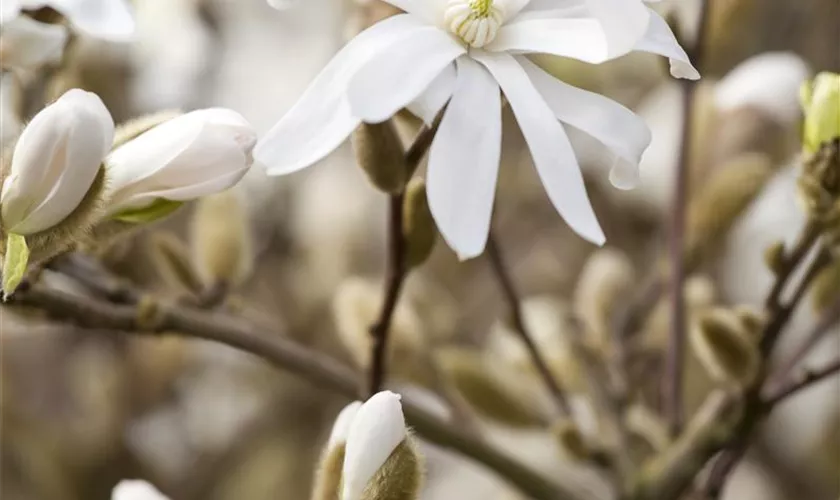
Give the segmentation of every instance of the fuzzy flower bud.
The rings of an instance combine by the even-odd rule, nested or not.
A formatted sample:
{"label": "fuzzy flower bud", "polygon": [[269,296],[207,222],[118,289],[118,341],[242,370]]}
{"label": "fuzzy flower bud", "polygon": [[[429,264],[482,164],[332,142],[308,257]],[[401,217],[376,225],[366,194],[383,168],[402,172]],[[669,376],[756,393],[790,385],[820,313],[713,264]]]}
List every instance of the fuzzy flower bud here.
{"label": "fuzzy flower bud", "polygon": [[805,115],[803,144],[806,152],[812,154],[817,152],[823,144],[840,138],[840,74],[824,72],[817,75],[813,81],[804,83],[800,92],[801,101]]}
{"label": "fuzzy flower bud", "polygon": [[760,357],[755,335],[750,333],[738,315],[728,309],[718,308],[710,311],[700,317],[692,329],[690,336],[691,344],[696,355],[712,378],[721,383],[735,383],[745,387],[754,381],[760,369]]}
{"label": "fuzzy flower bud", "polygon": [[113,489],[112,493],[111,500],[168,500],[168,498],[161,493],[153,486],[148,482],[141,480],[123,480]]}
{"label": "fuzzy flower bud", "polygon": [[236,112],[221,107],[194,111],[162,123],[116,149],[107,159],[107,176],[110,193],[107,215],[115,219],[134,223],[149,222],[169,214],[185,202],[222,191],[231,187],[243,177],[253,162],[251,152],[256,142],[256,133],[247,121]]}
{"label": "fuzzy flower bud", "polygon": [[[407,433],[399,395],[388,391],[383,391],[373,396],[359,408],[347,433],[346,450],[342,474],[342,485],[341,500],[357,500],[414,499],[416,495],[422,474],[419,456],[408,441],[409,437]],[[397,491],[407,491],[415,496],[393,495]]]}
{"label": "fuzzy flower bud", "polygon": [[76,210],[93,184],[103,159],[110,148],[114,132],[114,123],[102,101],[94,94],[74,88],[37,114],[23,131],[16,145],[8,172],[3,172],[2,193],[0,197],[3,230],[7,233],[28,235],[45,230],[60,223]]}
{"label": "fuzzy flower bud", "polygon": [[333,500],[337,498],[341,483],[343,465],[345,454],[346,443],[350,428],[362,404],[360,401],[355,401],[344,408],[337,417],[328,441],[322,453],[314,485],[312,500]]}
{"label": "fuzzy flower bud", "polygon": [[427,198],[425,181],[417,178],[410,181],[406,189],[404,205],[403,229],[406,246],[407,260],[410,267],[415,267],[424,263],[431,254],[437,239],[438,232],[430,211]]}
{"label": "fuzzy flower bud", "polygon": [[362,123],[354,133],[352,137],[352,144],[360,167],[364,170],[375,187],[387,193],[396,193],[402,190],[405,186],[408,174],[404,159],[404,149],[395,126],[391,120],[376,124]]}

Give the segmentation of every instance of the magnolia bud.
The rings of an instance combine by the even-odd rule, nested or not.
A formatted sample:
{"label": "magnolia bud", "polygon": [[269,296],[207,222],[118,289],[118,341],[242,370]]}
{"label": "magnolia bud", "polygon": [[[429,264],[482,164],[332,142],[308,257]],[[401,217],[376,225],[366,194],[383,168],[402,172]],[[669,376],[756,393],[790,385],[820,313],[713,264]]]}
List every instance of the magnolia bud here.
{"label": "magnolia bud", "polygon": [[407,169],[404,158],[404,149],[396,128],[391,120],[377,124],[362,123],[352,135],[352,142],[358,164],[367,174],[371,182],[379,189],[388,193],[398,193],[404,188],[407,180]]}
{"label": "magnolia bud", "polygon": [[636,286],[634,269],[628,257],[618,250],[603,249],[595,252],[587,261],[581,272],[575,292],[574,308],[578,318],[582,321],[591,347],[603,348],[608,345],[614,314],[623,297],[629,296]]}
{"label": "magnolia bud", "polygon": [[553,424],[551,430],[562,450],[566,451],[572,458],[582,461],[587,460],[592,456],[592,451],[589,447],[575,422],[567,417],[558,421]]}
{"label": "magnolia bud", "polygon": [[765,249],[763,256],[766,266],[776,275],[780,274],[783,271],[787,264],[786,259],[786,252],[785,243],[782,241],[777,241]]}
{"label": "magnolia bud", "polygon": [[407,262],[410,267],[419,266],[427,260],[431,253],[437,240],[437,230],[428,205],[425,181],[416,177],[410,181],[406,189],[404,204],[404,215],[403,228],[406,247]]}
{"label": "magnolia bud", "polygon": [[74,88],[36,115],[22,133],[15,147],[9,171],[4,173],[1,198],[3,230],[7,233],[30,235],[57,225],[77,209],[94,183],[102,161],[110,148],[114,132],[113,120],[101,100],[94,94]]}
{"label": "magnolia bud", "polygon": [[192,221],[192,243],[195,267],[207,287],[211,287],[219,285],[234,286],[241,284],[251,271],[252,265],[250,224],[244,205],[235,190],[228,190],[221,193],[203,198],[198,202]]}
{"label": "magnolia bud", "polygon": [[5,69],[9,68],[34,70],[46,64],[58,62],[62,55],[67,39],[67,29],[61,25],[44,23],[36,21],[30,17],[21,15],[4,24],[0,38],[0,65]]}
{"label": "magnolia bud", "polygon": [[228,189],[243,177],[253,163],[251,152],[256,142],[256,133],[244,118],[236,112],[221,107],[194,111],[162,123],[116,149],[107,158],[107,175],[109,191],[107,214],[115,219],[134,223],[149,222],[171,213],[183,203]]}
{"label": "magnolia bud", "polygon": [[691,330],[690,339],[695,353],[711,377],[720,383],[735,383],[745,386],[753,382],[758,374],[760,366],[760,356],[755,336],[751,336],[738,316],[730,310],[717,308],[701,316]]}
{"label": "magnolia bud", "polygon": [[112,491],[111,500],[168,500],[168,498],[161,493],[153,486],[148,482],[141,480],[122,480]]}
{"label": "magnolia bud", "polygon": [[[388,481],[401,481],[403,477],[394,477],[393,473],[384,478],[378,474],[395,451],[407,438],[407,434],[399,396],[389,391],[383,391],[374,395],[359,408],[347,433],[346,451],[342,475],[342,487],[341,500],[385,500],[392,497],[370,496],[368,488],[371,483],[381,485],[382,479]],[[402,463],[399,467],[389,466],[390,471],[397,470],[400,476],[404,476],[406,472]],[[405,462],[405,458],[400,452],[400,462]],[[373,483],[373,479],[379,480]]]}
{"label": "magnolia bud", "polygon": [[156,269],[163,280],[167,285],[177,291],[195,296],[199,295],[203,289],[203,285],[191,263],[189,252],[183,243],[176,237],[169,233],[154,233],[151,237],[151,257]]}
{"label": "magnolia bud", "polygon": [[423,458],[409,434],[395,449],[370,481],[361,496],[361,500],[418,500],[424,477],[423,470]]}
{"label": "magnolia bud", "polygon": [[805,114],[804,135],[803,144],[805,151],[812,154],[817,152],[823,144],[840,138],[840,74],[826,72],[822,72],[811,82],[806,82],[802,87],[800,93],[801,101]]}
{"label": "magnolia bud", "polygon": [[814,310],[819,313],[827,309],[840,298],[840,258],[837,258],[818,275],[813,284],[811,290],[811,297]]}

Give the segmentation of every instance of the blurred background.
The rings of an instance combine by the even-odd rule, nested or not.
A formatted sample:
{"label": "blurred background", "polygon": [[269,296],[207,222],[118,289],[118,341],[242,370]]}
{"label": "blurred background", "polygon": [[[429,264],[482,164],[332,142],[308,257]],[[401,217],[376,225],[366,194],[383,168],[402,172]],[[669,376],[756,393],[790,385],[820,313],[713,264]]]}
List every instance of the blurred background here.
{"label": "blurred background", "polygon": [[[96,500],[109,498],[111,489],[121,478],[146,478],[174,500],[308,499],[315,464],[334,417],[346,401],[227,347],[174,336],[143,337],[81,328],[5,307],[0,316],[0,440],[0,497],[9,500]],[[800,124],[799,85],[819,71],[840,71],[840,3],[835,0],[712,0],[712,21],[694,119],[698,120],[691,166],[693,197],[714,179],[730,189],[695,210],[712,223],[694,229],[696,257],[685,289],[690,316],[717,304],[760,305],[773,280],[761,256],[774,241],[792,241],[806,219],[796,200]],[[377,314],[383,273],[387,197],[369,184],[347,144],[317,167],[285,177],[269,178],[255,167],[233,194],[191,209],[99,255],[112,271],[173,301],[189,292],[158,256],[168,245],[181,246],[201,273],[201,226],[214,214],[242,233],[247,262],[224,306],[271,330],[359,367],[367,363],[366,330]],[[554,370],[568,384],[584,430],[597,434],[598,416],[592,411],[579,363],[564,336],[573,313],[582,319],[597,342],[607,320],[627,305],[662,258],[682,121],[679,84],[667,75],[667,62],[638,52],[600,67],[548,57],[538,62],[569,83],[611,96],[640,113],[652,127],[654,140],[642,163],[642,186],[628,193],[611,188],[598,153],[582,139],[575,142],[608,243],[601,251],[572,234],[546,198],[517,127],[506,117],[502,166],[494,228],[524,302],[526,321]],[[127,45],[77,37],[63,67],[38,95],[78,86],[99,93],[118,122],[163,109],[226,106],[243,114],[262,134],[280,118],[342,44],[369,23],[392,12],[375,0],[306,0],[280,12],[262,0],[136,0],[137,40]],[[487,439],[536,468],[600,499],[611,498],[603,476],[580,464],[552,437],[549,399],[510,326],[496,281],[484,257],[463,263],[440,241],[429,261],[412,273],[395,321],[390,386],[446,417],[439,377]],[[832,380],[799,395],[776,412],[727,486],[726,500],[836,500],[840,492],[840,384]],[[429,473],[423,499],[524,499],[485,468],[431,445],[424,445]],[[0,97],[0,131],[5,145],[23,126],[14,110],[32,115],[32,88],[4,72]],[[660,303],[644,324],[640,342],[657,358],[668,334],[667,310]],[[667,0],[656,6],[676,19],[677,30],[691,41],[699,10],[697,0]],[[808,300],[793,319],[780,352],[789,350],[817,318],[824,300]],[[689,410],[695,408],[714,384],[691,356],[685,377]],[[829,360],[840,351],[838,326],[807,361]],[[653,443],[661,424],[650,410],[640,406],[637,417]],[[657,387],[659,368],[655,361],[642,367],[641,383]],[[406,115],[398,123],[408,138],[419,124]],[[48,273],[57,286],[73,287]]]}

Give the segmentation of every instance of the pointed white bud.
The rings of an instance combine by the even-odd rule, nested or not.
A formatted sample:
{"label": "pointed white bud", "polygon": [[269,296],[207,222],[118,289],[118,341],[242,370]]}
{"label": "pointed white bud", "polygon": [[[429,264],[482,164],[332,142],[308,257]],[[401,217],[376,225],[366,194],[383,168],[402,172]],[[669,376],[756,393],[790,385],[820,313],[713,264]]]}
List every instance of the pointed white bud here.
{"label": "pointed white bud", "polygon": [[343,473],[343,489],[340,500],[360,500],[367,484],[397,447],[406,437],[406,428],[399,395],[389,391],[382,391],[373,396],[359,408],[348,432]]}
{"label": "pointed white bud", "polygon": [[357,414],[363,403],[358,400],[347,405],[338,415],[333,426],[326,448],[329,449],[341,444],[346,443],[348,435],[353,422]]}
{"label": "pointed white bud", "polygon": [[36,115],[23,131],[14,149],[10,170],[4,180],[0,200],[3,227],[7,233],[29,235],[57,225],[73,212],[81,202],[93,183],[101,164],[113,141],[114,124],[110,114],[97,95],[77,89],[72,89]]}
{"label": "pointed white bud", "polygon": [[62,25],[49,24],[36,21],[28,16],[19,16],[4,24],[0,36],[0,64],[5,68],[36,69],[48,63],[54,63],[60,60],[67,40],[67,29]]}
{"label": "pointed white bud", "polygon": [[148,482],[141,480],[123,480],[113,489],[112,493],[111,500],[168,500],[168,498],[161,493],[153,486]]}
{"label": "pointed white bud", "polygon": [[253,161],[251,152],[256,142],[256,132],[242,116],[229,109],[213,108],[190,112],[159,125],[121,146],[110,154],[107,161],[107,176],[110,193],[107,214],[118,218],[126,212],[138,213],[151,208],[158,202],[184,202],[220,192],[233,186],[245,175]]}

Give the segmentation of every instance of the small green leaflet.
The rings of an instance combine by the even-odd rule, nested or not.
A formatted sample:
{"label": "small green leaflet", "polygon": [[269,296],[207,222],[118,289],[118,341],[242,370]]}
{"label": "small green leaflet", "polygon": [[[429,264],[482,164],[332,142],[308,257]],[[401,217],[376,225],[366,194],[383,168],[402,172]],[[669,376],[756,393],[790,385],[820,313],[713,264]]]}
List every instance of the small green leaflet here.
{"label": "small green leaflet", "polygon": [[24,237],[17,234],[9,234],[6,243],[6,251],[4,259],[3,268],[2,289],[4,298],[10,296],[17,289],[24,277],[29,259],[30,252]]}
{"label": "small green leaflet", "polygon": [[183,205],[183,202],[163,199],[159,198],[147,207],[125,211],[115,215],[111,218],[118,221],[135,224],[148,223],[164,217],[172,213]]}

